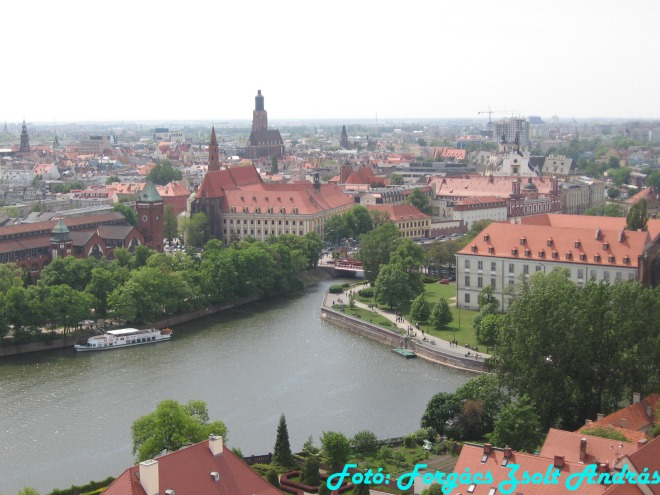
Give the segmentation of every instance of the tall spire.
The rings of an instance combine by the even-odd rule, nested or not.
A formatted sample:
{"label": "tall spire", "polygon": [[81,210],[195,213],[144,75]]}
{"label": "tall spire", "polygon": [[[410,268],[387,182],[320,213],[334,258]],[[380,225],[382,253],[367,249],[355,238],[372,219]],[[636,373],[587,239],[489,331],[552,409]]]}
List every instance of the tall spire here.
{"label": "tall spire", "polygon": [[20,139],[20,143],[19,152],[22,153],[29,153],[31,149],[30,150],[29,138],[26,124],[24,119],[23,121],[22,128]]}
{"label": "tall spire", "polygon": [[258,90],[258,94],[255,98],[255,109],[253,113],[252,131],[263,131],[268,130],[267,112],[265,111],[264,102],[264,98],[261,93],[261,90]]}
{"label": "tall spire", "polygon": [[220,170],[219,157],[219,149],[218,145],[214,125],[212,128],[210,143],[209,148],[208,171],[216,171]]}

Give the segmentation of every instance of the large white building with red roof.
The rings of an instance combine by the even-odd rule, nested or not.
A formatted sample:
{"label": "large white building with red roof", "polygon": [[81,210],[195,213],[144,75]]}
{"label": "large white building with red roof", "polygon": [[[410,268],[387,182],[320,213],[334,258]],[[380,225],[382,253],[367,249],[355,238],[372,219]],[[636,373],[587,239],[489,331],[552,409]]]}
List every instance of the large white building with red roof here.
{"label": "large white building with red roof", "polygon": [[431,217],[424,213],[414,206],[409,204],[377,204],[365,206],[370,211],[380,211],[385,213],[389,216],[389,220],[396,225],[403,237],[414,239],[414,238],[427,237],[430,235],[430,225]]}
{"label": "large white building with red roof", "polygon": [[652,269],[657,250],[657,242],[660,231],[660,220],[649,220],[648,231],[625,231],[625,218],[548,214],[521,218],[518,223],[492,223],[456,254],[457,304],[468,309],[478,309],[478,295],[483,288],[491,285],[505,312],[507,302],[504,297],[506,287],[515,283],[522,277],[538,271],[549,272],[556,268],[564,268],[568,270],[571,279],[578,284],[583,284],[590,280],[605,281],[639,280],[644,283],[651,283],[656,280]]}
{"label": "large white building with red roof", "polygon": [[311,183],[307,181],[292,183],[265,183],[253,165],[219,170],[208,170],[192,204],[192,213],[202,212],[206,214],[209,224],[208,235],[212,238],[220,239],[227,243],[247,237],[253,237],[259,240],[264,240],[271,236],[285,234],[304,235],[312,231],[323,237],[325,220],[335,213],[340,213],[354,206],[354,199],[337,186],[332,184]]}

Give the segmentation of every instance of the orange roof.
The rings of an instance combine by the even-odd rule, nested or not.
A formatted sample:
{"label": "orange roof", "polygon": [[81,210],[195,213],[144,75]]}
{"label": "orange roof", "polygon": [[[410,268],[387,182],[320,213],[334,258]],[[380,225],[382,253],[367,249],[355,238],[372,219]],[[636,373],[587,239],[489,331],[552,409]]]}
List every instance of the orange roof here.
{"label": "orange roof", "polygon": [[[468,176],[445,177],[435,177],[431,178],[429,184],[434,186],[437,195],[447,197],[486,196],[493,196],[508,197],[512,192],[512,185],[513,181],[518,179],[514,177],[492,177],[477,175],[466,175]],[[537,188],[539,195],[549,195],[552,185],[552,180],[542,177],[532,177],[532,182]]]}
{"label": "orange roof", "polygon": [[[618,432],[625,436],[630,443],[635,443],[641,440],[648,439],[645,433],[633,430],[620,428],[615,426],[608,426],[598,425],[598,427],[613,431]],[[584,433],[584,431],[594,427],[594,422],[589,420],[586,424],[577,430],[577,433]]]}
{"label": "orange roof", "polygon": [[216,198],[224,197],[224,191],[237,189],[242,186],[262,183],[262,179],[254,166],[249,166],[239,167],[241,166],[215,171],[211,171],[207,172],[197,193],[197,197]]}
{"label": "orange roof", "polygon": [[[181,181],[173,181],[163,186],[156,186],[156,188],[161,197],[178,197],[182,196],[189,197],[191,193]],[[141,185],[144,187],[144,184]]]}
{"label": "orange roof", "polygon": [[[613,413],[593,422],[591,426],[615,426],[636,431],[645,431],[654,424],[654,415],[660,398],[660,394],[651,394],[639,402],[630,405]],[[650,406],[651,412],[650,416],[647,411],[647,405]]]}
{"label": "orange roof", "polygon": [[477,205],[491,203],[500,203],[506,207],[507,202],[507,198],[501,198],[493,196],[482,196],[480,197],[472,197],[463,199],[456,202],[456,205],[470,205],[474,204]]}
{"label": "orange roof", "polygon": [[376,205],[368,205],[366,206],[368,210],[373,210],[382,211],[388,213],[389,217],[392,222],[398,222],[406,220],[425,220],[430,218],[430,216],[422,212],[414,206],[409,204],[378,204]]}
{"label": "orange roof", "polygon": [[580,226],[565,227],[530,224],[492,223],[477,236],[458,254],[477,254],[481,256],[532,260],[536,261],[573,263],[626,268],[638,268],[639,258],[644,252],[644,248],[649,240],[648,232],[628,231],[599,228],[601,217],[570,215],[551,215],[555,217],[572,217],[575,222],[582,221]]}
{"label": "orange roof", "polygon": [[[607,462],[611,467],[625,455],[635,453],[640,447],[637,443],[624,442],[551,428],[548,433],[540,453],[541,457],[553,459],[555,455],[563,455],[566,461],[586,464]],[[581,444],[584,439],[584,446],[583,452],[581,452]]]}
{"label": "orange roof", "polygon": [[[199,495],[229,494],[234,495],[283,495],[281,491],[276,489],[225,446],[221,454],[213,455],[207,440],[157,458],[157,463],[159,493],[166,493],[166,489],[181,494],[192,493]],[[138,478],[139,466],[133,466],[125,471],[104,491],[104,495],[145,495],[145,491]],[[215,480],[211,473],[219,473],[219,480]]]}
{"label": "orange roof", "polygon": [[[621,466],[626,463],[632,464],[632,465],[637,473],[641,473],[647,467],[649,473],[660,472],[660,437],[656,437],[645,446],[637,451],[623,458],[619,464]],[[660,485],[656,484],[649,484],[648,487],[654,495],[660,495]]]}
{"label": "orange roof", "polygon": [[[511,474],[511,468],[502,465],[505,458],[504,449],[492,448],[489,454],[485,454],[486,447],[469,444],[464,444],[453,472],[460,474],[468,472],[473,478],[477,472],[486,477],[489,471],[493,480],[491,484],[477,484],[471,495],[487,495],[492,488],[498,488],[501,482],[508,481]],[[585,465],[564,460],[563,466],[559,468],[560,474],[557,484],[527,484],[519,487],[514,491],[523,493],[527,495],[567,495],[577,493],[581,495],[599,495],[604,492],[606,487],[602,485],[582,483],[577,492],[569,490],[566,485],[566,480],[570,475],[584,471]],[[519,466],[516,476],[517,480],[521,480],[524,472],[531,474],[540,473],[544,476],[553,465],[553,460],[528,454],[511,451],[507,464],[515,464]],[[467,493],[467,486],[461,485],[451,493]],[[499,489],[494,493],[500,493]]]}

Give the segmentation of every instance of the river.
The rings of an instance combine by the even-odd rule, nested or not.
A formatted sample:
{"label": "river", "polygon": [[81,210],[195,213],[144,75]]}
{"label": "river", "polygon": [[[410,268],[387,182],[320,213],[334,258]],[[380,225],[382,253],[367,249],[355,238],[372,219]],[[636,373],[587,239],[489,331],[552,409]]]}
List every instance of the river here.
{"label": "river", "polygon": [[211,420],[222,419],[229,429],[229,447],[240,447],[244,455],[269,453],[273,447],[280,414],[285,413],[292,449],[297,451],[311,434],[317,447],[322,431],[340,431],[349,436],[366,429],[383,438],[404,435],[418,428],[425,405],[434,393],[455,390],[472,375],[419,360],[406,360],[390,352],[388,347],[322,321],[319,316],[323,293],[333,281],[326,281],[299,293],[239,308],[175,327],[171,342],[96,353],[76,353],[70,349],[0,359],[0,433],[0,494],[13,495],[26,486],[34,487],[41,493],[119,474],[133,463],[130,426],[135,419],[152,411],[162,399],[188,400],[201,399],[207,403]]}

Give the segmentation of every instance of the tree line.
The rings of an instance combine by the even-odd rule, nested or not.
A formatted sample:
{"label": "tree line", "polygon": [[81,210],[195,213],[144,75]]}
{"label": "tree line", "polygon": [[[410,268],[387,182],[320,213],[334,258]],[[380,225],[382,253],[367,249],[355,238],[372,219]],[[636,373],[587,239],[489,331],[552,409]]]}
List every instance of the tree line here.
{"label": "tree line", "polygon": [[87,258],[63,257],[57,258],[44,268],[37,282],[33,284],[26,273],[12,264],[0,264],[0,339],[12,332],[14,343],[49,337],[45,330],[62,329],[65,334],[76,328],[82,320],[111,317],[140,324],[209,306],[231,304],[248,297],[275,295],[302,288],[302,271],[317,265],[323,246],[318,234],[309,233],[304,236],[284,235],[261,242],[254,239],[246,239],[225,248],[218,240],[210,240],[201,254],[192,248],[170,255],[157,253],[139,245],[132,254],[124,248],[115,250],[115,260]]}

